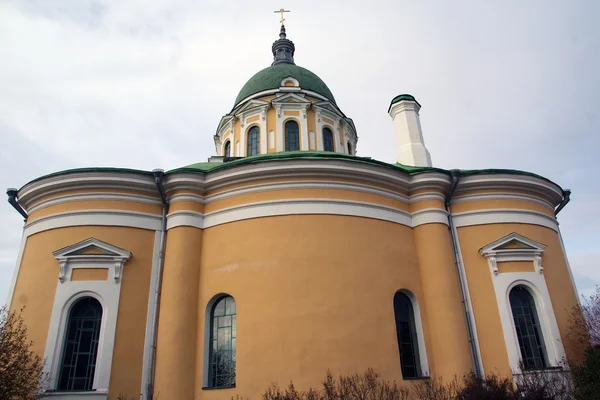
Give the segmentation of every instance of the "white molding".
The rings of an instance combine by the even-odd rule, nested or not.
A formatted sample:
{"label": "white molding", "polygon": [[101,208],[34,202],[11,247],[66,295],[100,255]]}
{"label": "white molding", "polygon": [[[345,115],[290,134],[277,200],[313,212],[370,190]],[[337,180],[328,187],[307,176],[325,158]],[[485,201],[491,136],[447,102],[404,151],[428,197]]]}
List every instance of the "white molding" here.
{"label": "white molding", "polygon": [[160,279],[159,273],[160,269],[161,233],[161,231],[156,231],[154,237],[153,250],[150,285],[148,299],[147,315],[143,355],[143,362],[142,379],[140,393],[144,394],[140,399],[145,399],[149,382],[151,378],[150,375],[151,372],[148,367],[150,364],[150,358],[152,355],[153,339],[156,326],[153,319],[157,304],[156,296]]}
{"label": "white molding", "polygon": [[555,218],[539,212],[530,210],[514,209],[485,209],[483,210],[477,210],[452,214],[456,227],[490,224],[511,223],[520,223],[544,226],[558,232],[558,224]]}
{"label": "white molding", "polygon": [[[509,360],[509,365],[512,371],[520,371],[521,355],[509,298],[510,291],[517,285],[523,285],[527,287],[533,297],[540,322],[548,363],[552,366],[557,366],[566,361],[566,357],[552,306],[541,263],[542,259],[542,254],[546,246],[533,240],[514,232],[481,248],[479,253],[487,259],[494,288],[503,331],[504,338]],[[498,272],[497,263],[506,261],[531,261],[534,266],[534,272]],[[517,242],[523,248],[503,248],[503,246],[511,242]]]}
{"label": "white molding", "polygon": [[[53,255],[59,263],[59,282],[64,283],[67,279],[70,280],[73,269],[78,268],[105,268],[109,270],[111,276],[117,284],[120,282],[122,275],[122,269],[125,262],[133,255],[127,251],[99,240],[92,237],[82,241],[53,252]],[[81,254],[82,251],[91,248],[100,248],[105,254]]]}
{"label": "white molding", "polygon": [[543,274],[535,272],[506,272],[492,277],[503,331],[504,338],[509,360],[509,365],[512,371],[519,371],[521,355],[509,298],[510,290],[518,285],[524,285],[529,289],[535,303],[542,331],[549,366],[559,366],[566,362],[566,356],[551,301]]}
{"label": "white molding", "polygon": [[[498,262],[521,261],[532,261],[535,272],[543,273],[543,268],[541,265],[541,257],[546,246],[523,236],[515,232],[512,233],[489,244],[483,247],[479,250],[480,254],[486,258],[493,275],[498,275],[499,271],[497,265]],[[515,242],[522,246],[521,248],[503,248],[507,243]]]}
{"label": "white molding", "polygon": [[547,198],[551,204],[559,204],[562,200],[562,189],[557,185],[542,178],[528,175],[503,173],[481,173],[474,175],[461,177],[456,193],[458,197],[463,191],[498,189],[507,190],[511,189],[524,191],[541,195]]}
{"label": "white molding", "polygon": [[72,226],[89,226],[93,225],[104,226],[116,226],[129,227],[152,230],[159,230],[161,223],[161,216],[157,214],[142,213],[136,212],[116,210],[101,210],[82,210],[55,214],[40,218],[26,224],[24,230],[25,237],[44,231],[57,228]]}
{"label": "white molding", "polygon": [[193,202],[201,204],[205,204],[206,203],[205,198],[204,196],[193,194],[177,194],[170,197],[169,198],[169,204],[186,201]]}
{"label": "white molding", "polygon": [[65,171],[61,174],[40,179],[29,183],[19,190],[18,194],[19,202],[25,209],[28,209],[29,205],[41,197],[47,196],[51,194],[80,189],[98,189],[106,190],[110,189],[131,190],[154,193],[156,193],[156,187],[152,175],[139,173],[129,172],[106,171],[72,172]]}
{"label": "white molding", "polygon": [[547,207],[552,211],[554,211],[553,205],[548,201],[532,195],[520,194],[487,193],[476,193],[478,194],[465,195],[461,196],[453,197],[451,204],[475,201],[494,200],[512,200],[529,201],[538,203]]}
{"label": "white molding", "polygon": [[138,203],[160,205],[161,201],[155,197],[130,194],[123,194],[99,192],[88,192],[90,193],[68,195],[55,197],[50,199],[41,201],[34,206],[28,209],[29,214],[39,210],[51,206],[77,201],[104,200],[125,201]]}
{"label": "white molding", "polygon": [[[101,391],[108,391],[109,385],[117,322],[118,310],[122,279],[110,279],[111,276],[120,278],[120,269],[117,264],[122,265],[131,256],[130,252],[96,239],[91,238],[59,250],[53,253],[60,265],[58,278],[61,282],[57,285],[44,355],[46,362],[45,368],[49,375],[51,391],[57,388],[66,327],[71,306],[82,297],[92,297],[98,300],[102,307],[102,317],[97,354],[95,375],[92,388]],[[72,270],[78,268],[107,268],[109,272],[109,279],[102,281],[71,281]],[[115,254],[88,255],[82,256],[76,253],[92,246],[97,247]]]}
{"label": "white molding", "polygon": [[249,219],[274,216],[320,214],[355,216],[383,220],[411,227],[415,227],[423,224],[434,223],[447,224],[447,215],[444,209],[423,209],[412,214],[402,210],[377,204],[345,200],[323,199],[316,198],[312,199],[301,198],[295,199],[277,200],[244,204],[223,209],[204,214],[191,211],[177,211],[167,216],[167,228],[171,229],[180,226],[191,226],[202,229],[227,223]]}
{"label": "white molding", "polygon": [[431,208],[427,208],[416,211],[411,214],[412,220],[411,227],[416,227],[424,224],[437,223],[448,225],[448,219],[447,211],[443,209]]}
{"label": "white molding", "polygon": [[19,274],[23,256],[27,241],[27,235],[25,235],[25,231],[23,231],[18,254],[15,267],[13,273],[13,275],[9,289],[6,302],[6,307],[10,310],[14,294],[14,292]]}
{"label": "white molding", "polygon": [[177,227],[182,226],[189,226],[199,228],[201,229],[204,228],[205,222],[205,215],[201,213],[193,211],[181,210],[167,214],[167,230]]}
{"label": "white molding", "polygon": [[401,210],[379,205],[341,200],[321,199],[293,199],[291,200],[280,200],[246,204],[239,206],[224,209],[205,214],[204,223],[205,228],[231,222],[254,218],[287,215],[299,215],[318,214],[341,215],[357,216],[383,220],[401,224],[411,226],[410,214]]}

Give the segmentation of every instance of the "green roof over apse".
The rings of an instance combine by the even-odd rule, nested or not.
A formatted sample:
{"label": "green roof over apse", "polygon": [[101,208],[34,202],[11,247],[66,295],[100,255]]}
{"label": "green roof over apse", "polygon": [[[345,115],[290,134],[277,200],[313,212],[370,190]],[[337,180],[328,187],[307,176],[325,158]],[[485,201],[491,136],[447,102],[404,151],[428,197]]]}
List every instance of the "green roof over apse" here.
{"label": "green roof over apse", "polygon": [[[343,160],[359,163],[377,165],[410,175],[432,172],[437,172],[450,175],[450,170],[432,167],[418,167],[394,163],[388,163],[376,160],[369,157],[360,157],[331,152],[307,151],[297,151],[293,152],[279,152],[241,158],[226,163],[216,162],[201,162],[167,171],[167,175],[180,172],[195,173],[205,173],[232,168],[237,166],[276,161],[282,161],[300,159],[316,159]],[[103,167],[88,167],[61,171],[42,176],[31,181],[28,184],[50,177],[74,173],[99,172],[110,172],[133,173],[152,176],[152,172],[125,168]],[[467,176],[481,174],[509,174],[530,176],[545,180],[559,187],[559,185],[545,177],[530,172],[508,169],[482,169],[480,170],[460,170],[460,176]]]}
{"label": "green roof over apse", "polygon": [[276,64],[260,71],[247,81],[240,91],[235,101],[234,107],[238,105],[242,100],[256,93],[267,90],[280,88],[282,79],[288,77],[292,77],[298,81],[301,88],[307,90],[315,92],[325,97],[335,103],[335,98],[325,83],[314,73],[306,69],[293,64]]}

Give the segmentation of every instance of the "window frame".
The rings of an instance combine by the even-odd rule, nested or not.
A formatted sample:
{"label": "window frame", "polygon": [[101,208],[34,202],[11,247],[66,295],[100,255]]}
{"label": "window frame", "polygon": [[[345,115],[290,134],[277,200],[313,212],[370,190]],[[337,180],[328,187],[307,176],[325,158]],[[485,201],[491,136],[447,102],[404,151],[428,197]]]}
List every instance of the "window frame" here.
{"label": "window frame", "polygon": [[[322,129],[323,147],[323,151],[330,152],[335,152],[336,150],[335,141],[335,137],[332,128],[328,126],[324,126]],[[331,139],[331,148],[329,151],[326,147],[326,141],[325,139],[326,135],[325,133],[327,130]]]}
{"label": "window frame", "polygon": [[[259,155],[261,154],[260,141],[260,137],[261,133],[260,128],[258,125],[252,125],[247,129],[246,134],[246,156],[252,156]],[[254,154],[250,154],[251,138],[250,134],[255,134],[256,140],[256,153]]]}
{"label": "window frame", "polygon": [[[93,297],[99,302],[103,310],[97,354],[95,372],[91,391],[73,391],[61,392],[66,394],[77,393],[100,395],[107,394],[110,380],[121,286],[122,282],[122,272],[125,262],[133,255],[128,251],[94,238],[90,238],[53,252],[57,262],[58,279],[44,354],[45,362],[44,371],[49,377],[48,387],[53,391],[58,387],[59,369],[62,364],[62,358],[69,313],[74,303],[83,297]],[[106,268],[108,272],[107,280],[71,281],[73,270],[81,268]],[[85,250],[93,248],[98,249],[107,254],[85,254]]]}
{"label": "window frame", "polygon": [[[283,122],[284,138],[284,151],[299,151],[301,150],[301,137],[300,124],[294,119],[289,119]],[[296,124],[297,130],[297,136],[296,134],[297,142],[297,149],[293,150],[288,149],[288,132],[287,127],[289,123],[293,123]]]}
{"label": "window frame", "polygon": [[[227,158],[231,158],[231,140],[229,139],[227,139],[223,147],[223,157]],[[227,155],[227,151],[229,147],[229,155]]]}
{"label": "window frame", "polygon": [[[101,303],[95,296],[79,296],[70,304],[66,314],[65,329],[63,335],[63,340],[59,364],[57,380],[57,390],[64,392],[82,391],[83,392],[92,391],[93,389],[95,375],[95,370],[97,365],[100,340],[100,336],[103,318],[105,313]],[[99,321],[96,322],[97,325],[95,335],[97,336],[91,341],[96,341],[95,351],[91,351],[95,353],[94,366],[94,372],[91,376],[91,382],[88,383],[90,387],[82,389],[76,389],[60,388],[65,366],[64,367],[69,331],[72,325],[74,319],[72,314],[77,304],[87,299],[91,299],[95,300],[100,308],[100,312]],[[70,384],[73,378],[72,378],[66,378]],[[88,369],[89,367],[89,360],[88,362]],[[85,379],[90,379],[89,377]]]}
{"label": "window frame", "polygon": [[235,315],[236,319],[236,327],[237,325],[237,302],[234,296],[228,293],[219,293],[211,298],[207,304],[205,309],[204,330],[204,340],[203,363],[202,386],[202,390],[219,390],[237,387],[236,386],[237,374],[237,367],[234,371],[235,375],[233,384],[226,386],[211,386],[212,375],[211,374],[211,365],[210,360],[212,356],[213,326],[213,318],[212,318],[214,309],[221,300],[227,297],[231,297],[236,305],[236,311]]}
{"label": "window frame", "polygon": [[412,315],[413,319],[412,324],[415,331],[410,333],[413,337],[417,367],[417,377],[406,377],[402,374],[402,379],[405,380],[424,379],[429,377],[429,371],[428,362],[421,317],[419,303],[416,297],[411,291],[404,289],[400,289],[395,292],[392,301],[392,310],[394,318],[394,325],[396,345],[398,346],[398,359],[401,372],[402,373],[402,369],[401,352],[397,329],[396,317],[395,298],[397,294],[401,294],[407,297],[412,310]]}

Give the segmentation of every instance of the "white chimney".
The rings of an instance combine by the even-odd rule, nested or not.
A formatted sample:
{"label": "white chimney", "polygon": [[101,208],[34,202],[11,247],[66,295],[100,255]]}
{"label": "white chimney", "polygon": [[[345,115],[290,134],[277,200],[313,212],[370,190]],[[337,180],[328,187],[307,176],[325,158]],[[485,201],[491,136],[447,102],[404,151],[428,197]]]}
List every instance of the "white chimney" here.
{"label": "white chimney", "polygon": [[424,143],[419,115],[420,105],[412,95],[407,94],[403,94],[395,97],[392,101],[388,112],[394,122],[394,127],[397,139],[397,146],[398,150],[397,157],[397,162],[404,165],[430,167],[432,166],[431,157],[429,152],[426,148]]}

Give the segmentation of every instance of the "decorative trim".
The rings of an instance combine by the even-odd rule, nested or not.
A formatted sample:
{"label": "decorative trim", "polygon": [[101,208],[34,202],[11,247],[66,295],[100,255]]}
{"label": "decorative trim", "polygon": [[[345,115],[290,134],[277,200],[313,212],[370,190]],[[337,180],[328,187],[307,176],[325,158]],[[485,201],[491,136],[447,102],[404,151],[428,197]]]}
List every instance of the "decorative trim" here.
{"label": "decorative trim", "polygon": [[188,226],[195,227],[200,229],[204,229],[205,219],[204,214],[194,211],[180,210],[168,214],[166,218],[167,218],[167,230],[177,227],[182,226]]}
{"label": "decorative trim", "polygon": [[490,224],[511,223],[520,223],[544,226],[558,232],[558,224],[555,218],[539,212],[530,210],[514,209],[485,209],[452,214],[456,227]]}
{"label": "decorative trim", "polygon": [[106,226],[118,226],[154,230],[159,230],[161,223],[161,216],[156,214],[142,213],[129,211],[113,210],[82,210],[55,214],[37,219],[25,225],[24,232],[25,237],[47,230],[71,226],[87,226],[91,225]]}
{"label": "decorative trim", "polygon": [[[53,252],[53,255],[59,263],[59,274],[58,279],[62,284],[66,280],[70,281],[73,269],[78,268],[104,268],[109,269],[116,283],[120,282],[123,264],[133,255],[127,251],[94,238],[90,238],[85,240]],[[84,250],[98,247],[105,254],[83,254]]]}
{"label": "decorative trim", "polygon": [[155,197],[130,194],[113,194],[102,192],[89,192],[91,193],[68,195],[55,197],[47,200],[43,200],[27,210],[31,213],[47,207],[77,201],[103,200],[126,201],[147,204],[160,205],[161,201]]}
{"label": "decorative trim", "polygon": [[538,203],[547,207],[553,212],[554,208],[552,204],[548,201],[532,195],[520,194],[513,194],[491,193],[475,194],[453,197],[451,204],[475,201],[496,200],[512,200],[529,201]]}
{"label": "decorative trim", "polygon": [[191,226],[201,229],[232,222],[255,218],[274,216],[321,214],[355,216],[383,220],[412,227],[430,223],[438,223],[447,224],[447,215],[445,210],[432,208],[420,210],[412,214],[402,210],[377,204],[344,200],[324,199],[295,199],[277,200],[244,204],[223,209],[204,214],[192,211],[178,211],[171,213],[167,216],[167,230],[180,226]]}
{"label": "decorative trim", "polygon": [[[535,271],[539,273],[543,273],[543,269],[541,265],[541,256],[546,246],[523,236],[514,232],[483,247],[479,250],[480,254],[486,258],[493,276],[497,276],[499,272],[497,265],[498,262],[519,261],[529,261],[533,262]],[[515,242],[523,247],[521,248],[503,248],[507,243]]]}
{"label": "decorative trim", "polygon": [[[519,371],[521,356],[509,298],[510,291],[517,285],[524,285],[529,289],[536,304],[536,311],[542,327],[543,335],[548,361],[551,366],[556,366],[566,359],[545,279],[541,265],[542,253],[547,246],[514,232],[483,247],[478,252],[487,259],[494,288],[503,331],[504,339],[509,359],[509,364],[512,371]],[[532,261],[536,272],[498,272],[497,263],[505,261]],[[523,248],[503,248],[507,243],[517,242]]]}
{"label": "decorative trim", "polygon": [[156,193],[156,189],[154,181],[151,175],[146,176],[139,173],[125,172],[113,172],[103,171],[101,172],[76,172],[47,177],[27,184],[18,192],[19,203],[26,209],[34,202],[40,198],[51,194],[80,189],[99,190],[99,189],[106,190],[114,189],[147,192],[154,194]]}
{"label": "decorative trim", "polygon": [[536,272],[512,272],[500,274],[492,278],[501,321],[504,338],[509,360],[509,365],[512,371],[516,372],[520,370],[521,354],[509,297],[510,292],[515,286],[520,285],[526,286],[534,299],[541,327],[549,366],[559,366],[566,361],[566,354],[564,349],[544,276]]}
{"label": "decorative trim", "polygon": [[[65,333],[69,313],[72,306],[78,299],[85,297],[94,297],[100,302],[103,311],[97,355],[93,389],[100,393],[106,393],[109,387],[121,285],[121,271],[123,263],[131,257],[131,253],[118,247],[94,238],[90,238],[56,251],[52,253],[59,263],[59,279],[61,283],[57,285],[44,355],[46,362],[45,369],[50,378],[50,387],[54,390],[57,386]],[[71,281],[71,275],[74,268],[96,268],[108,267],[115,280],[97,281]],[[85,250],[93,247],[97,247],[108,254],[80,254]],[[48,393],[52,397],[54,393]]]}
{"label": "decorative trim", "polygon": [[459,197],[461,192],[468,191],[477,190],[500,189],[504,190],[511,189],[524,191],[538,194],[544,197],[552,204],[559,204],[562,200],[562,189],[557,185],[551,182],[538,177],[525,175],[480,173],[480,174],[462,177],[456,193]]}

